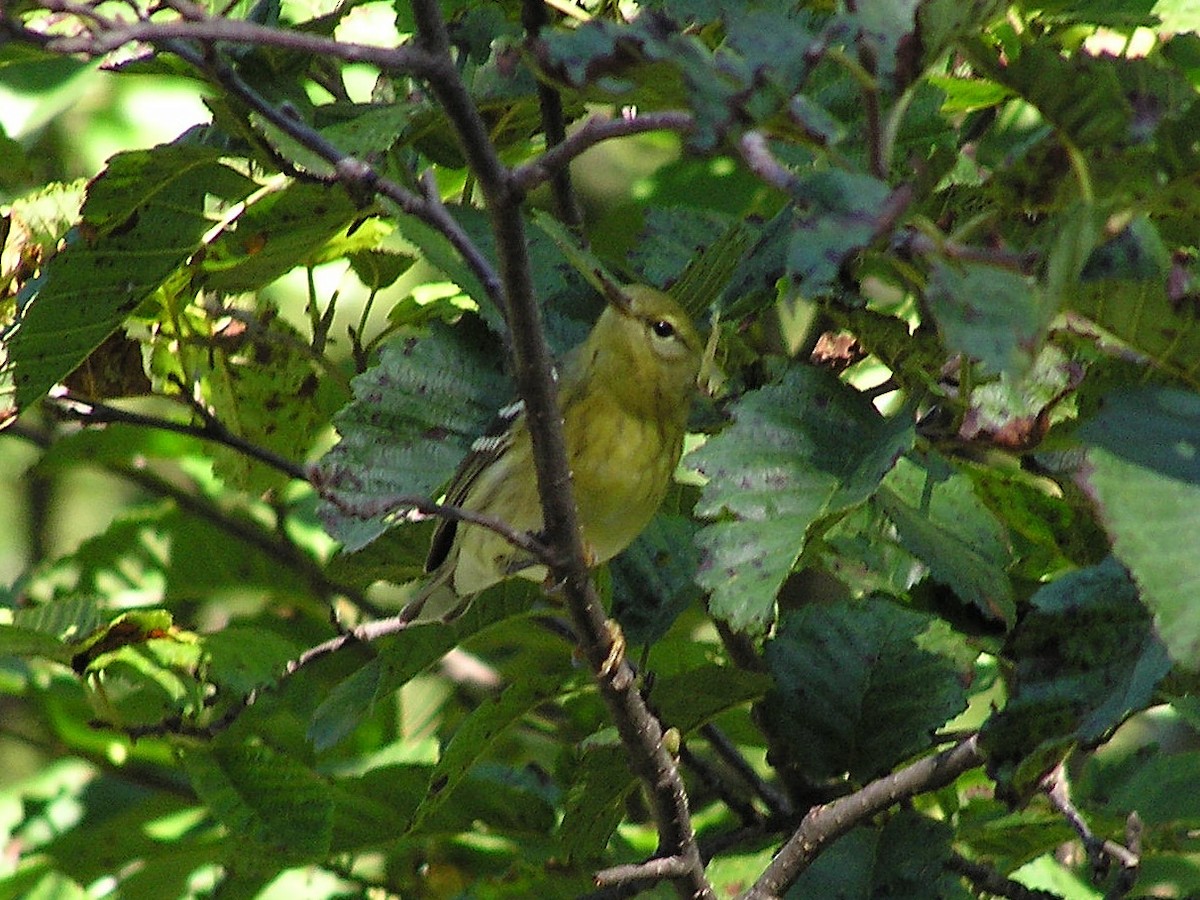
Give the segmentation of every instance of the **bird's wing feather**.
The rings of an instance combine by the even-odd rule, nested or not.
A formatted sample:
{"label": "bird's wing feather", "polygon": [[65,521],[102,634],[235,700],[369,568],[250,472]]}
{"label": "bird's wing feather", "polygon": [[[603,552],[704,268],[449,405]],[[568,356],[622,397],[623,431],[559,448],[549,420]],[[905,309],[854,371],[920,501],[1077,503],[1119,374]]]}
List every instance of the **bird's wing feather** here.
{"label": "bird's wing feather", "polygon": [[[444,503],[449,506],[461,506],[482,472],[499,461],[512,446],[514,436],[524,415],[524,401],[516,401],[500,410],[481,436],[472,443],[470,451],[460,464],[447,488]],[[434,532],[425,566],[427,572],[435,571],[449,557],[457,530],[458,522],[449,518],[441,518]]]}

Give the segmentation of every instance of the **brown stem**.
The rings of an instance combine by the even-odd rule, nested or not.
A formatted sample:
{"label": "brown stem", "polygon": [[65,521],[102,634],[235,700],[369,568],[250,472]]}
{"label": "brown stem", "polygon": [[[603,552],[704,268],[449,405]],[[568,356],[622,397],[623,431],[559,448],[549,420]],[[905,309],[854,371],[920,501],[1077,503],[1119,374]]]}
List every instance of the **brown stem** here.
{"label": "brown stem", "polygon": [[[631,767],[646,788],[659,832],[659,858],[680,861],[666,867],[680,897],[716,898],[706,878],[692,829],[686,793],[675,761],[663,743],[663,727],[647,708],[637,688],[633,671],[621,655],[587,569],[572,488],[562,424],[540,310],[535,298],[521,207],[524,191],[499,159],[477,110],[455,68],[449,67],[448,77],[430,84],[453,126],[488,206],[503,280],[517,386],[525,406],[543,512],[543,534],[557,562],[551,566],[552,575],[559,584],[582,650],[627,751]],[[427,53],[449,59],[450,48],[440,7],[434,0],[412,0],[418,43]]]}
{"label": "brown stem", "polygon": [[857,824],[903,800],[920,793],[936,790],[950,783],[964,772],[981,765],[984,761],[975,735],[948,750],[922,759],[899,771],[870,783],[857,792],[810,810],[792,836],[784,845],[761,876],[744,896],[745,900],[773,900],[782,896],[788,887],[828,844],[853,828]]}

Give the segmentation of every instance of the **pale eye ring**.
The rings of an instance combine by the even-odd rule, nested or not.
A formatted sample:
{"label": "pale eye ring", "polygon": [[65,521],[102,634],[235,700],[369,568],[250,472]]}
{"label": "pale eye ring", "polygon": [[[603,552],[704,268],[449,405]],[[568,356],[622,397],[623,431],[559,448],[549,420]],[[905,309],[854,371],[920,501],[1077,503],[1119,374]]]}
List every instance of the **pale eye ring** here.
{"label": "pale eye ring", "polygon": [[657,320],[651,323],[651,328],[654,334],[658,337],[664,339],[672,337],[676,334],[676,328],[672,323],[666,320]]}

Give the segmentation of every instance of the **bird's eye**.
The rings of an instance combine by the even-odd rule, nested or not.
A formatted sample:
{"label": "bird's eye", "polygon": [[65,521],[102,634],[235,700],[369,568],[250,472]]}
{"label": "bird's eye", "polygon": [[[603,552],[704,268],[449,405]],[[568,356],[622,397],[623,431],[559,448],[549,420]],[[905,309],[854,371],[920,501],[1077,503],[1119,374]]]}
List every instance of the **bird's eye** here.
{"label": "bird's eye", "polygon": [[656,336],[663,339],[670,338],[676,334],[676,328],[672,323],[666,320],[657,320],[651,323],[651,328]]}

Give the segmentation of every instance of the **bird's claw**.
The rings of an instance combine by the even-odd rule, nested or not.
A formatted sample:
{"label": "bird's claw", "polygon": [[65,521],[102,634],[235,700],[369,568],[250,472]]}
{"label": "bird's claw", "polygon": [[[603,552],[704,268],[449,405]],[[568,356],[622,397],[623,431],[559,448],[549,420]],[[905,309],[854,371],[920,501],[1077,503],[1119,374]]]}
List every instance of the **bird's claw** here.
{"label": "bird's claw", "polygon": [[605,628],[609,636],[610,642],[608,654],[598,670],[598,677],[607,678],[613,675],[625,660],[626,654],[626,640],[619,624],[613,618],[605,621]]}

